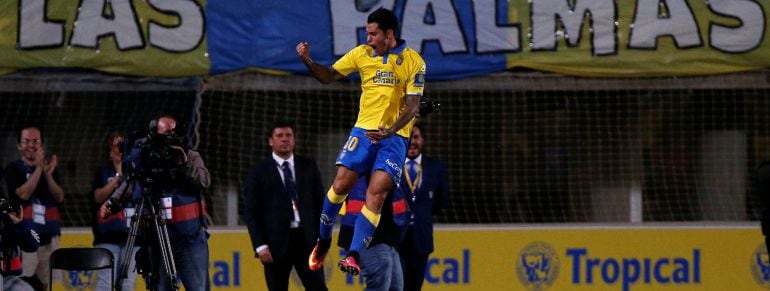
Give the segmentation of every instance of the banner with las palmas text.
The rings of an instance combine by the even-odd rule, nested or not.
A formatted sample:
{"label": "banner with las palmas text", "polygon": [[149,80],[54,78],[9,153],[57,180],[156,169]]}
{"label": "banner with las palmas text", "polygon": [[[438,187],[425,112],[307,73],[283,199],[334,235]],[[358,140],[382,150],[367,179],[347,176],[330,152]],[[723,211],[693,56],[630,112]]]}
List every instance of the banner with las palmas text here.
{"label": "banner with las palmas text", "polygon": [[[554,227],[438,228],[435,233],[436,251],[430,255],[425,274],[424,290],[710,290],[767,290],[770,286],[770,261],[758,225],[739,227],[574,227]],[[210,256],[209,272],[213,290],[266,290],[262,265],[254,256],[246,229],[215,230],[209,240]],[[362,290],[364,286],[359,276],[354,277],[343,273],[333,267],[342,255],[340,249],[333,247],[326,259],[325,276],[329,290]],[[91,272],[66,272],[63,277],[65,281],[54,285],[59,290],[81,290],[94,284],[96,274]],[[62,247],[90,246],[92,238],[88,231],[65,231],[62,238]],[[290,290],[303,290],[299,279],[293,271],[290,280]],[[145,290],[143,282],[139,278],[136,290]]]}
{"label": "banner with las palmas text", "polygon": [[400,37],[425,57],[428,79],[453,79],[497,72],[516,67],[583,76],[679,76],[733,72],[765,68],[770,64],[770,48],[767,28],[770,2],[763,0],[644,0],[628,1],[606,0],[408,0],[338,0],[318,1],[296,0],[237,0],[217,1],[195,0],[96,0],[71,1],[41,0],[0,0],[0,73],[33,68],[83,68],[112,73],[146,76],[194,76],[225,73],[248,69],[259,69],[274,72],[307,73],[306,69],[296,56],[295,47],[299,41],[311,43],[311,56],[318,63],[329,65],[354,46],[366,42],[365,26],[367,15],[378,6],[392,9],[400,19]]}

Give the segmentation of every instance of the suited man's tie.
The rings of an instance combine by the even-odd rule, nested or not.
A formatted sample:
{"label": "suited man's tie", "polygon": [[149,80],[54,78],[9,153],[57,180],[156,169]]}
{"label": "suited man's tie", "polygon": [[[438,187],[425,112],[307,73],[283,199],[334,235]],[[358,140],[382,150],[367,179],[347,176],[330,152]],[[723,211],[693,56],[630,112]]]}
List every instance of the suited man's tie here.
{"label": "suited man's tie", "polygon": [[[421,172],[421,168],[419,168],[416,161],[410,158],[405,166],[407,174],[406,177],[408,187],[409,185],[410,192],[408,196],[412,203],[416,202],[416,197],[415,193],[418,186]],[[410,211],[411,215],[410,216],[409,224],[410,226],[414,225],[414,212]],[[407,202],[407,206],[410,207],[410,206]]]}
{"label": "suited man's tie", "polygon": [[292,221],[292,228],[299,226],[300,216],[299,218],[298,201],[298,194],[294,180],[291,168],[288,161],[284,161],[282,165],[281,165],[283,173],[285,187],[290,198],[292,202],[292,207],[294,215],[294,221]]}

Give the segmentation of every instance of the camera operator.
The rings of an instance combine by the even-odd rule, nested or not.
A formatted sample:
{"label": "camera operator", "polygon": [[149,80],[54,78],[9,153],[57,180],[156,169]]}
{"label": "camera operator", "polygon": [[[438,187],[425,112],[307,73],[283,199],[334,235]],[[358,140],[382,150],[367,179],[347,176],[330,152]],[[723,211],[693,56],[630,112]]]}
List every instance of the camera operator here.
{"label": "camera operator", "polygon": [[[161,190],[164,197],[170,196],[172,201],[171,219],[167,221],[167,227],[174,259],[178,274],[186,290],[195,291],[209,290],[210,286],[208,273],[209,259],[207,224],[205,209],[201,190],[210,186],[210,174],[198,152],[191,149],[186,149],[179,145],[170,145],[170,151],[174,151],[178,157],[176,168],[170,170],[172,176],[167,185],[160,183],[156,187]],[[160,278],[155,282],[148,282],[148,286],[154,286],[153,290],[168,290],[173,289],[163,269],[162,255],[156,245],[149,245],[149,252],[151,264],[155,270],[159,270]],[[166,115],[161,115],[151,127],[151,134],[157,134],[155,138],[174,137],[177,122],[173,117]]]}
{"label": "camera operator", "polygon": [[28,252],[36,252],[39,244],[39,238],[35,232],[31,229],[31,222],[23,219],[22,213],[22,209],[20,205],[13,206],[9,201],[4,198],[0,200],[0,268],[1,272],[0,283],[2,290],[21,291],[32,291],[35,289],[20,277],[22,273],[21,255],[21,251]]}

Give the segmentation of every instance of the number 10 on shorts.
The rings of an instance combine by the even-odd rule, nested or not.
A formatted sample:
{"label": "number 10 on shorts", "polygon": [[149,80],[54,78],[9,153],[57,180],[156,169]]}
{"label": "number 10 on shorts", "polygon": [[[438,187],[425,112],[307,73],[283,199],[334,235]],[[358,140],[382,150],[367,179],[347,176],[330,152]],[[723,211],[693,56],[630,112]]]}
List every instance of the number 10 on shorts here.
{"label": "number 10 on shorts", "polygon": [[347,151],[354,151],[358,145],[359,139],[358,137],[353,136],[349,136],[349,137],[345,144],[343,148]]}

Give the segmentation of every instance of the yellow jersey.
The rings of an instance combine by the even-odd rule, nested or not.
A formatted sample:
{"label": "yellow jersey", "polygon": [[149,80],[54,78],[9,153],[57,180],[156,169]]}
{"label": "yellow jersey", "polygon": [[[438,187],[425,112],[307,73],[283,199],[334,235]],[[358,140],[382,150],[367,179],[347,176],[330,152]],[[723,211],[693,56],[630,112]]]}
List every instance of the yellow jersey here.
{"label": "yellow jersey", "polygon": [[[333,65],[333,69],[342,75],[346,76],[353,72],[358,71],[360,75],[362,91],[360,101],[358,117],[355,126],[367,130],[376,130],[380,126],[391,127],[406,108],[406,95],[415,95],[422,96],[425,80],[425,64],[421,56],[404,42],[383,56],[378,55],[370,45],[361,45],[351,50],[341,58]],[[409,139],[414,119],[395,133]]]}

